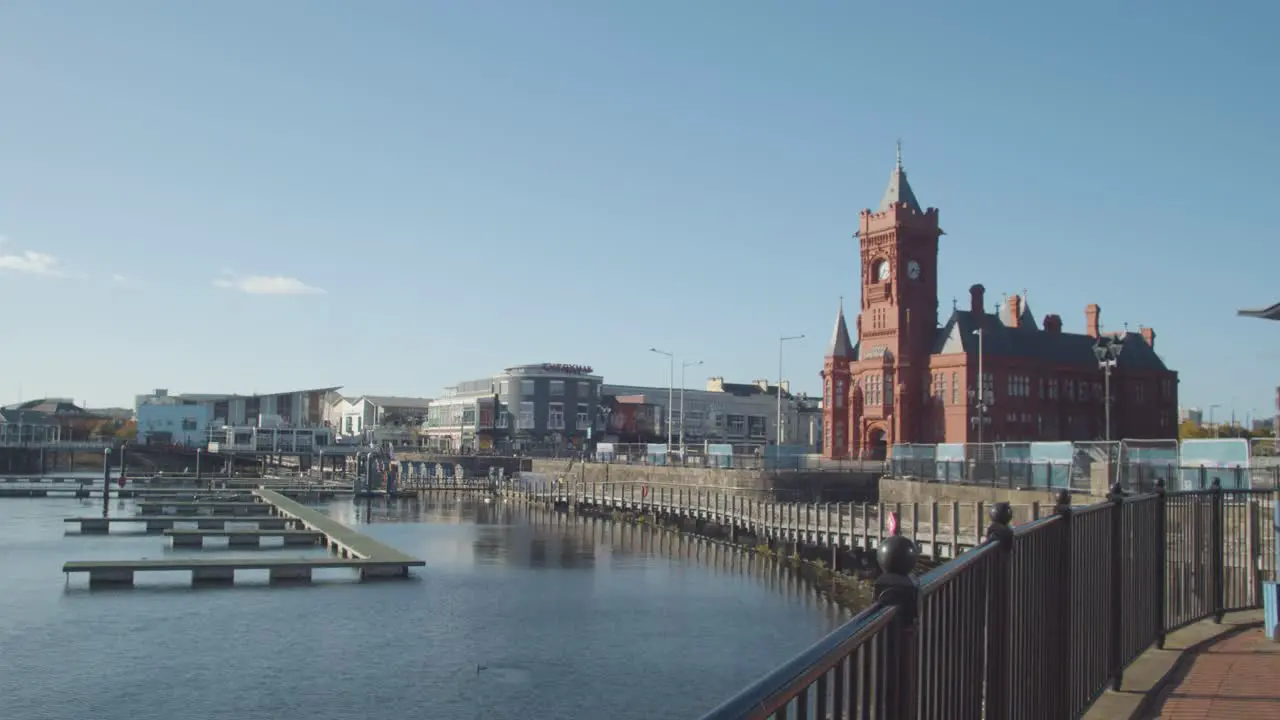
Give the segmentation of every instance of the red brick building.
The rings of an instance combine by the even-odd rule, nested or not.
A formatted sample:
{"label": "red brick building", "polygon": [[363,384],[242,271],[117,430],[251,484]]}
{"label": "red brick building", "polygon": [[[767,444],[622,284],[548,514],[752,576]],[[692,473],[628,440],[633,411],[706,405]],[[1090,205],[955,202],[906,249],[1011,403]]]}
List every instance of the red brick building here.
{"label": "red brick building", "polygon": [[[824,455],[833,458],[881,457],[892,444],[1074,440],[1093,440],[1106,438],[1104,378],[1094,347],[1120,341],[1123,347],[1111,372],[1111,439],[1174,438],[1177,432],[1177,376],[1154,351],[1155,331],[1144,327],[1137,332],[1103,333],[1099,305],[1085,307],[1085,333],[1064,332],[1061,316],[1049,314],[1038,325],[1024,294],[1008,296],[989,313],[983,285],[972,285],[967,308],[953,307],[948,318],[940,323],[937,281],[939,239],[942,235],[937,208],[921,208],[899,159],[878,210],[862,210],[858,237],[861,251],[861,301],[856,321],[856,342],[851,341],[842,304],[821,374],[824,386]],[[979,364],[986,379],[986,393],[969,392],[978,388]],[[984,394],[987,407],[978,407]]]}

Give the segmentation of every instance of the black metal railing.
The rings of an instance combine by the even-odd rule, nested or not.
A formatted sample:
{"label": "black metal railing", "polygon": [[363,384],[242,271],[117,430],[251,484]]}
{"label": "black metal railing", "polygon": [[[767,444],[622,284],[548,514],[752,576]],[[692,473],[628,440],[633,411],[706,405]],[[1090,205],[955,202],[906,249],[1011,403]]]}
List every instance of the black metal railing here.
{"label": "black metal railing", "polygon": [[740,718],[809,718],[1034,720],[1078,717],[1108,688],[1121,689],[1125,668],[1150,647],[1162,647],[1167,632],[1209,617],[1221,622],[1223,612],[1260,606],[1263,580],[1276,578],[1272,511],[1280,493],[1269,490],[1224,490],[1216,479],[1208,489],[1168,493],[1160,483],[1149,493],[1130,494],[1116,484],[1105,502],[1073,508],[1068,492],[1061,492],[1053,515],[1011,528],[1013,513],[1007,502],[991,506],[985,543],[918,578],[912,576],[919,550],[905,536],[886,537],[876,552],[882,573],[876,581],[876,603],[803,653],[706,715],[704,720],[736,720]]}

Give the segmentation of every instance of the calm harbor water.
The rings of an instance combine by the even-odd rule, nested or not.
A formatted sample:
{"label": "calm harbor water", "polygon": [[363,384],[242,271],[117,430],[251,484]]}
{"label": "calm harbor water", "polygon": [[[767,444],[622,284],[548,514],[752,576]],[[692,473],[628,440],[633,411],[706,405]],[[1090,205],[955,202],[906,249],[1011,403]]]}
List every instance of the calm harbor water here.
{"label": "calm harbor water", "polygon": [[[170,549],[163,537],[115,530],[110,537],[67,534],[62,517],[101,514],[101,500],[0,499],[0,718],[7,720],[146,720],[303,717],[319,720],[426,718],[581,718],[618,720],[695,717],[839,624],[846,615],[775,565],[716,544],[643,527],[573,517],[523,505],[442,494],[429,500],[365,504],[343,501],[324,506],[333,517],[428,562],[411,581],[359,585],[347,571],[318,572],[313,587],[268,587],[264,570],[248,587],[192,589],[185,573],[139,573],[134,590],[89,591],[83,575],[66,581],[59,568],[65,560],[158,558],[172,553],[322,555],[322,549]],[[133,501],[111,501],[111,513],[133,514]]]}

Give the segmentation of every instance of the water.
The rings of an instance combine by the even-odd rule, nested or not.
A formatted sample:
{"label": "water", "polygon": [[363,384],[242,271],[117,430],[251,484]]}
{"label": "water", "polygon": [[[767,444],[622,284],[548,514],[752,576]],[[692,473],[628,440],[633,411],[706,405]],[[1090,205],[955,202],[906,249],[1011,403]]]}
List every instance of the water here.
{"label": "water", "polygon": [[[265,571],[232,588],[192,589],[186,573],[139,573],[133,590],[89,591],[83,574],[66,581],[60,569],[64,560],[157,558],[172,553],[306,555],[322,549],[171,549],[161,536],[115,531],[108,537],[66,534],[62,517],[101,514],[101,500],[0,499],[0,718],[7,720],[131,720],[301,718],[457,718],[495,720],[538,718],[694,718],[836,626],[846,616],[775,565],[722,546],[645,527],[571,517],[514,503],[443,494],[431,500],[357,506],[347,500],[326,506],[333,517],[428,562],[410,581],[360,584],[345,570],[318,572],[313,587],[268,587]],[[132,501],[111,501],[112,514],[133,514]]]}

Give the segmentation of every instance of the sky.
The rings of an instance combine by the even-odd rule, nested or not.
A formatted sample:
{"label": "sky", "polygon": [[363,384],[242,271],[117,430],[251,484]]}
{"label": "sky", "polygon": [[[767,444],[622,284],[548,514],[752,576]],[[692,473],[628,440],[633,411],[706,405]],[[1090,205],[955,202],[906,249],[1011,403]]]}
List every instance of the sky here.
{"label": "sky", "polygon": [[527,0],[446,1],[232,0],[4,0],[0,13],[0,401],[67,395],[92,406],[131,405],[133,396],[161,386],[175,392],[269,392],[338,385],[352,393],[434,396],[446,385],[527,362],[590,364],[610,382],[666,386],[669,366],[655,346],[690,362],[688,385],[778,377],[779,336],[805,334],[785,347],[783,375],[813,394],[840,297],[857,306],[857,213],[879,203],[901,138],[905,166],[920,203],[941,209],[941,310],[980,281],[992,302],[1025,289],[1035,314],[1061,314],[1067,331],[1083,332],[1086,304],[1100,304],[1104,330],[1153,326],[1157,350],[1181,375],[1181,403],[1267,415],[1280,377],[1280,324],[1236,317],[1236,309],[1280,303],[1274,216],[1280,111],[1274,38],[1280,3],[1240,1],[1228,13],[1200,0],[954,3]]}

